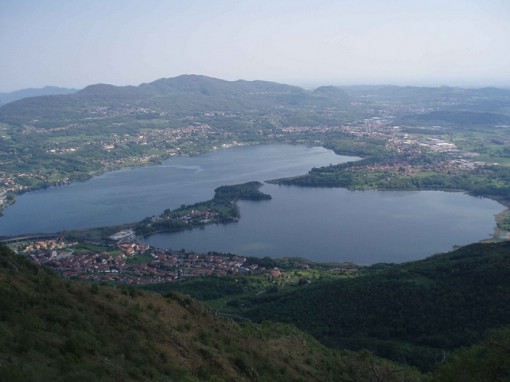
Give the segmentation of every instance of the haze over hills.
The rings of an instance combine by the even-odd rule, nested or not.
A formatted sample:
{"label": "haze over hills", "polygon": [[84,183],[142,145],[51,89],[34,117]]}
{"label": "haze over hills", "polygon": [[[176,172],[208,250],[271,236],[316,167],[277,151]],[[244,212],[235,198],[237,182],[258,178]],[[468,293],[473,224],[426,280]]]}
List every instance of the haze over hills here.
{"label": "haze over hills", "polygon": [[25,98],[32,97],[50,95],[59,95],[72,94],[78,91],[78,89],[64,88],[52,86],[47,86],[42,88],[31,88],[23,89],[11,92],[4,93],[0,93],[0,106],[12,102]]}
{"label": "haze over hills", "polygon": [[[323,86],[311,91],[294,86],[265,81],[229,81],[198,75],[183,75],[173,78],[166,78],[135,86],[116,86],[104,84],[91,85],[77,92],[71,89],[54,90],[52,94],[60,94],[55,96],[43,96],[27,98],[0,107],[0,121],[14,125],[31,125],[37,127],[59,127],[71,123],[91,121],[101,118],[112,119],[122,117],[153,119],[166,115],[178,116],[191,113],[218,112],[246,112],[261,111],[283,115],[292,112],[316,113],[321,110],[331,110],[330,121],[339,123],[349,119],[349,113],[360,113],[359,101],[367,108],[376,100],[380,102],[418,105],[423,104],[433,111],[448,109],[457,112],[478,112],[495,114],[488,117],[496,121],[506,121],[504,114],[509,113],[510,90],[494,88],[469,89],[446,87],[354,86],[341,87],[333,86]],[[324,122],[324,116],[310,120],[316,123]]]}
{"label": "haze over hills", "polygon": [[56,123],[77,119],[98,118],[96,107],[106,107],[116,110],[115,116],[122,114],[134,115],[152,113],[182,114],[209,111],[248,111],[261,108],[276,111],[282,108],[289,108],[329,106],[344,106],[349,99],[342,90],[336,88],[334,92],[324,92],[320,90],[313,92],[294,86],[264,81],[228,81],[197,75],[184,75],[174,78],[162,79],[146,84],[121,87],[103,84],[91,85],[71,95],[51,97],[40,97],[22,100],[0,108],[0,120],[7,123],[20,125],[32,122],[36,126],[42,126],[49,118]]}
{"label": "haze over hills", "polygon": [[[422,106],[422,110],[418,113],[405,113],[420,116],[422,122],[428,121],[427,113],[432,112],[443,112],[458,114],[468,113],[464,120],[469,122],[475,113],[487,113],[489,120],[476,121],[480,123],[497,121],[501,122],[508,122],[509,116],[510,90],[506,89],[490,87],[480,88],[464,88],[444,86],[438,87],[427,87],[382,85],[374,86],[367,85],[363,86],[349,86],[341,87],[349,96],[355,99],[361,99],[369,102],[374,101],[391,104]],[[432,117],[437,122],[452,122],[451,114],[442,118]]]}

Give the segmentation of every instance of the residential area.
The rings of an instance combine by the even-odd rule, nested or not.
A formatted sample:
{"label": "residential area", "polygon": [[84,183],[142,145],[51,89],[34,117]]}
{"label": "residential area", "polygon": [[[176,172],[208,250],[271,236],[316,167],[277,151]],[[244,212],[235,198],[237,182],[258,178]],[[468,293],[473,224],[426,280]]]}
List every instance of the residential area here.
{"label": "residential area", "polygon": [[154,248],[144,244],[132,243],[119,244],[105,250],[93,250],[92,246],[88,249],[76,242],[69,242],[62,238],[19,244],[13,247],[18,253],[26,256],[36,263],[52,268],[66,278],[132,284],[145,284],[167,282],[199,276],[224,276],[229,274],[250,273],[265,273],[266,269],[255,264],[246,265],[246,257],[232,255],[214,254],[200,255],[193,252],[179,251],[171,251]]}

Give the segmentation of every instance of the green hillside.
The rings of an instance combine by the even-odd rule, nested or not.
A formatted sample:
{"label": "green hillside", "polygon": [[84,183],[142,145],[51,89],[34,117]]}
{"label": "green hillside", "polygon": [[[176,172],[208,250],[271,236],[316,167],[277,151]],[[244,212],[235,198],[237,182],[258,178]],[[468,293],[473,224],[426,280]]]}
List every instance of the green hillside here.
{"label": "green hillside", "polygon": [[354,353],[334,351],[326,348],[310,336],[289,325],[268,323],[258,325],[249,323],[239,324],[218,315],[204,304],[183,295],[171,293],[166,296],[127,288],[77,282],[57,278],[50,271],[39,268],[0,246],[0,380],[5,381],[285,381],[321,381],[354,380],[375,381],[377,376],[384,376],[386,381],[417,381],[420,376],[415,370],[373,357],[369,352]]}
{"label": "green hillside", "polygon": [[[38,267],[0,246],[0,381],[124,381],[128,380],[209,381],[506,381],[510,378],[509,281],[509,243],[487,245],[472,245],[452,253],[401,265],[381,265],[370,267],[361,276],[333,281],[317,281],[288,293],[273,292],[262,297],[242,299],[236,303],[237,313],[261,322],[235,322],[202,303],[180,293],[168,292],[163,295],[122,286],[115,287],[60,279],[49,270]],[[398,363],[374,356],[372,352],[392,358]],[[422,374],[404,362],[431,372]],[[310,333],[306,334],[290,324],[294,324]]]}
{"label": "green hillside", "polygon": [[[448,353],[453,349],[474,344],[482,340],[487,329],[498,328],[510,324],[510,242],[493,244],[474,244],[446,254],[433,256],[424,260],[397,265],[371,266],[358,277],[327,281],[316,281],[309,285],[283,292],[248,296],[230,300],[227,310],[260,322],[266,320],[290,323],[309,333],[327,346],[354,349],[366,348],[381,356],[418,366],[423,370],[429,370]],[[200,295],[195,284],[193,294]]]}
{"label": "green hillside", "polygon": [[165,119],[169,115],[175,116],[215,111],[246,112],[253,110],[272,111],[281,114],[281,108],[290,109],[323,105],[338,107],[348,105],[349,97],[340,89],[334,92],[311,92],[298,87],[264,81],[227,81],[199,75],[183,75],[178,77],[159,80],[138,86],[116,86],[104,84],[91,85],[74,94],[62,96],[43,96],[20,100],[4,106],[0,110],[0,121],[13,125],[21,126],[27,124],[42,128],[48,128],[71,123],[91,123],[99,119],[112,121],[129,120],[138,117],[153,119]]}

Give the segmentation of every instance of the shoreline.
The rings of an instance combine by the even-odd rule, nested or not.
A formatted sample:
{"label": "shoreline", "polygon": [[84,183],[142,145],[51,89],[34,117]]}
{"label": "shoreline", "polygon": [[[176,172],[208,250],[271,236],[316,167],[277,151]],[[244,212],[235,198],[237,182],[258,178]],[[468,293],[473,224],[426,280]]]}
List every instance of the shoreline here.
{"label": "shoreline", "polygon": [[[77,176],[77,179],[51,185],[43,185],[33,188],[20,191],[15,194],[20,195],[25,193],[53,187],[58,187],[75,183],[86,181],[109,172],[119,171],[125,169],[130,169],[148,167],[161,164],[174,156],[167,156],[156,162],[136,163],[130,166],[108,168],[82,176]],[[503,219],[510,217],[510,201],[500,198],[492,196],[481,196],[494,201],[506,208],[494,216],[495,226],[491,238],[478,240],[477,242],[490,242],[510,240],[510,231],[502,229],[499,225]],[[390,192],[407,191],[419,192],[426,191],[457,192],[462,192],[474,197],[468,190],[451,189],[403,188],[373,188],[361,190],[355,188],[332,186],[317,186],[321,188],[325,187],[330,188],[344,188],[353,191],[362,191],[366,190]],[[191,153],[180,155],[182,157],[190,157],[209,153],[218,150],[226,149],[234,147],[271,144],[266,142],[237,142],[227,147],[215,147],[200,153]],[[315,186],[288,185],[280,182],[286,179],[297,178],[304,175],[296,175],[296,176],[284,178],[278,178],[265,181],[266,183],[273,184],[311,188]],[[326,145],[306,144],[306,146],[315,147],[320,147],[333,152],[338,156],[355,155],[352,152],[343,154],[336,151]],[[3,215],[4,210],[17,201],[14,197],[9,204],[3,204],[0,208],[0,220]],[[283,144],[296,145],[291,143],[283,142],[273,142],[272,144]],[[4,238],[14,237],[19,235],[12,235],[10,236],[0,236]],[[126,225],[138,224],[130,222],[121,224]],[[98,227],[92,227],[83,230],[94,229],[98,229]],[[168,232],[168,230],[161,230],[158,232]],[[114,226],[107,226],[103,228],[110,228]],[[359,156],[360,160],[365,158]],[[60,232],[66,232],[65,230]]]}
{"label": "shoreline", "polygon": [[[59,187],[69,185],[73,183],[78,183],[85,182],[95,177],[111,172],[120,171],[126,169],[131,169],[148,167],[160,165],[165,161],[173,157],[191,157],[203,155],[214,151],[236,147],[255,145],[263,145],[269,143],[253,142],[239,142],[235,141],[224,143],[221,147],[214,146],[207,150],[194,152],[184,153],[176,155],[167,155],[160,158],[150,158],[144,162],[134,162],[130,165],[120,166],[107,166],[102,169],[86,174],[84,173],[79,174],[74,177],[70,176],[69,178],[55,181],[50,184],[46,183],[33,187],[11,192],[8,191],[4,194],[11,196],[8,202],[0,204],[0,219],[4,214],[5,210],[16,202],[16,198],[26,193],[45,189],[53,187]],[[290,143],[282,143],[285,144],[292,144]]]}

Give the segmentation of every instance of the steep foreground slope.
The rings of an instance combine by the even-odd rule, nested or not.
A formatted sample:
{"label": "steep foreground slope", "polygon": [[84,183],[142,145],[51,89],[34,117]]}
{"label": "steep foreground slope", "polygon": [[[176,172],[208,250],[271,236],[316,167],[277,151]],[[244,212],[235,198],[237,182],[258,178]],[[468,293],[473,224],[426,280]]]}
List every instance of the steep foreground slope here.
{"label": "steep foreground slope", "polygon": [[0,381],[118,381],[135,380],[194,381],[198,380],[219,381],[326,381],[330,380],[361,381],[408,381],[419,380],[420,376],[415,370],[376,358],[367,352],[354,353],[330,350],[290,325],[266,323],[259,325],[249,323],[240,324],[216,315],[214,311],[189,297],[173,293],[164,298],[158,294],[102,285],[82,283],[57,278],[49,271],[35,266],[4,247],[0,247]]}
{"label": "steep foreground slope", "polygon": [[[510,325],[510,242],[489,244],[473,244],[449,253],[433,256],[423,260],[402,264],[373,266],[361,277],[330,282],[317,283],[287,294],[258,296],[239,301],[234,305],[241,307],[237,312],[256,321],[269,320],[290,323],[309,333],[328,346],[354,349],[367,348],[379,355],[399,362],[412,364],[424,370],[431,370],[437,362],[444,360],[447,354],[457,348],[473,345],[484,339],[488,330],[496,329]],[[510,363],[510,352],[506,353]]]}

